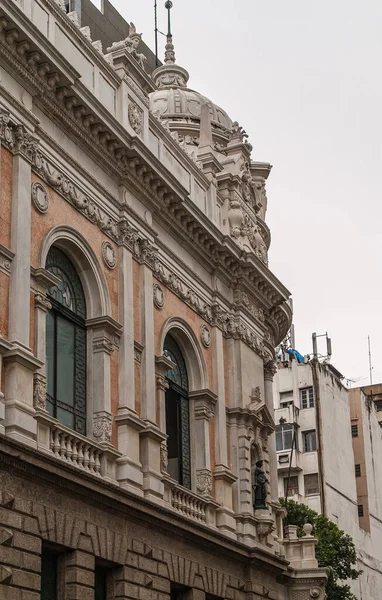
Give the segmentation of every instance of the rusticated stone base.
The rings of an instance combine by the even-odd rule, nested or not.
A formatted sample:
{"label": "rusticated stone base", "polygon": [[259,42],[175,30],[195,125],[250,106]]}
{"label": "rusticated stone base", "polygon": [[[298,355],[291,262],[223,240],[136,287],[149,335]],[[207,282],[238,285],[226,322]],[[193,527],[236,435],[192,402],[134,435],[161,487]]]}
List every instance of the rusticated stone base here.
{"label": "rusticated stone base", "polygon": [[[97,565],[107,570],[107,598],[111,600],[170,600],[171,585],[182,586],[187,596],[204,600],[206,594],[229,600],[298,600],[324,599],[322,590],[327,576],[322,571],[310,570],[308,578],[289,568],[287,561],[266,549],[247,547],[202,525],[193,523],[169,510],[130,493],[93,475],[78,473],[68,465],[0,436],[0,599],[5,600],[40,600],[42,549],[59,552],[58,597],[67,600],[93,600]],[[318,590],[319,596],[310,595]]]}

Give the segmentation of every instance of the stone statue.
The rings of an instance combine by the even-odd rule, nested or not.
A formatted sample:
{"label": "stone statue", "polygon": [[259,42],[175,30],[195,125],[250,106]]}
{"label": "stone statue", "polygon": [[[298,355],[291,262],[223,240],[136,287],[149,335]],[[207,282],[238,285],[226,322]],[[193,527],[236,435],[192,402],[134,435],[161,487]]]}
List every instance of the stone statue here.
{"label": "stone statue", "polygon": [[266,484],[267,480],[263,468],[263,461],[259,459],[256,463],[254,474],[253,484],[254,500],[254,510],[259,509],[267,509],[266,502]]}

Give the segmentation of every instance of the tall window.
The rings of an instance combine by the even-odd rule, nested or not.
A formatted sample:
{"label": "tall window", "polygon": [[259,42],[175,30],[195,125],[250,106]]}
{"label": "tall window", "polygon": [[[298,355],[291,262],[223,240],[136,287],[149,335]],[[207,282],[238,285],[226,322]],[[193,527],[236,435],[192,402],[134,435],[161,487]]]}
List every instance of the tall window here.
{"label": "tall window", "polygon": [[[288,450],[292,448],[293,437],[294,429],[294,424],[285,424],[281,425],[276,425],[276,451]],[[296,433],[295,440],[295,449],[298,449],[298,439]]]}
{"label": "tall window", "polygon": [[302,389],[300,390],[301,408],[305,409],[314,407],[314,405],[313,386],[308,388]]}
{"label": "tall window", "polygon": [[315,451],[317,450],[316,437],[316,430],[312,430],[310,431],[303,432],[303,440],[304,452],[310,452]]}
{"label": "tall window", "polygon": [[284,496],[290,497],[291,496],[297,495],[299,492],[298,480],[298,476],[293,476],[289,478],[289,486],[288,483],[288,478],[284,478]]}
{"label": "tall window", "polygon": [[168,456],[168,471],[171,477],[187,488],[191,488],[190,442],[190,438],[188,386],[188,377],[185,362],[179,347],[173,338],[167,334],[164,345],[164,353],[175,365],[173,369],[167,371],[166,376],[170,388],[166,392],[166,432],[168,436],[167,442]]}
{"label": "tall window", "polygon": [[49,299],[53,308],[47,312],[46,335],[47,410],[51,416],[56,418],[64,425],[82,434],[86,434],[86,332],[85,328],[86,308],[84,294],[80,280],[74,266],[65,254],[53,246],[48,253],[46,264],[46,269],[60,279],[60,283],[48,290]]}
{"label": "tall window", "polygon": [[57,600],[58,596],[57,592],[58,580],[58,553],[53,552],[51,548],[46,548],[43,544],[41,558],[41,594],[40,596],[41,600]]}
{"label": "tall window", "polygon": [[358,437],[358,425],[356,424],[352,425],[351,426],[351,431],[352,437]]}

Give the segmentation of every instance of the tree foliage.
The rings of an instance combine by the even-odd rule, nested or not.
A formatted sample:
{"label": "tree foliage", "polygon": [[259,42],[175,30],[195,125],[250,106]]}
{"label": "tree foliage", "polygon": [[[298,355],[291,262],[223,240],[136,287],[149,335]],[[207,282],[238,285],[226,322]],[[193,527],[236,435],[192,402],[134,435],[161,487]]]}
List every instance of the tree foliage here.
{"label": "tree foliage", "polygon": [[280,499],[281,504],[287,508],[288,513],[284,525],[294,525],[298,527],[297,533],[298,537],[304,536],[303,526],[309,522],[313,527],[313,534],[318,540],[316,548],[316,557],[320,567],[327,567],[329,571],[329,579],[326,591],[328,600],[357,600],[347,584],[340,584],[339,582],[351,579],[356,580],[362,572],[355,568],[357,559],[355,547],[352,538],[326,517],[304,505],[289,499],[286,504],[284,499]]}

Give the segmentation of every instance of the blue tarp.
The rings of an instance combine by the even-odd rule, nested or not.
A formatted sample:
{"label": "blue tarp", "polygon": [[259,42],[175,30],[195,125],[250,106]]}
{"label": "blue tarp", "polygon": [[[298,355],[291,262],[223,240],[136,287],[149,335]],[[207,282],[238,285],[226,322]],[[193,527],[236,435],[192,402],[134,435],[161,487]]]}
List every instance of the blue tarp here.
{"label": "blue tarp", "polygon": [[298,363],[304,363],[304,356],[301,355],[297,350],[290,348],[287,351],[289,355],[290,355],[297,359]]}

